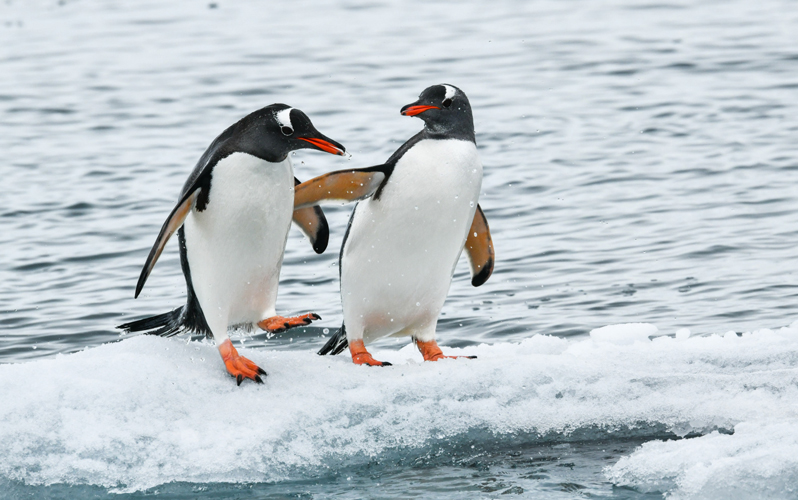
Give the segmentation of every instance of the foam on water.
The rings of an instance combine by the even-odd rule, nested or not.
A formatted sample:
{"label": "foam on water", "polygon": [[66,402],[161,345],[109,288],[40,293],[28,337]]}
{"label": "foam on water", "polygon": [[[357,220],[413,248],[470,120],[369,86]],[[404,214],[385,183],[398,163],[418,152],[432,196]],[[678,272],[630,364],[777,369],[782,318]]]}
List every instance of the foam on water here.
{"label": "foam on water", "polygon": [[[739,480],[743,486],[790,484],[796,473],[798,442],[794,429],[798,419],[798,325],[780,330],[686,338],[658,337],[650,340],[644,334],[657,330],[648,324],[604,328],[600,339],[573,340],[537,335],[521,342],[478,346],[461,350],[480,359],[424,363],[411,345],[397,351],[376,351],[375,356],[395,364],[381,369],[354,366],[346,356],[320,357],[308,351],[241,350],[270,373],[264,386],[247,383],[238,388],[226,374],[215,348],[208,344],[141,336],[56,358],[0,366],[0,478],[30,484],[88,484],[133,491],[171,482],[261,482],[313,476],[340,467],[377,460],[388,460],[469,440],[529,440],[606,439],[624,435],[661,437],[663,429],[677,436],[702,433],[700,438],[647,444],[606,472],[613,482],[649,491],[673,491],[688,496],[725,487],[729,479]],[[776,452],[766,461],[760,460],[769,449]],[[734,431],[734,436],[712,433],[717,430]]]}

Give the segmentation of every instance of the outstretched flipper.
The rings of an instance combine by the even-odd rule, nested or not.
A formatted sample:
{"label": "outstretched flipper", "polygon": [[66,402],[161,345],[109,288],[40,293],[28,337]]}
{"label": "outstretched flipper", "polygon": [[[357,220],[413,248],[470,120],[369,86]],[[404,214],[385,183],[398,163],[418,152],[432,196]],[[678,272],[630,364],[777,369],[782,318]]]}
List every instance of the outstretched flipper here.
{"label": "outstretched flipper", "polygon": [[485,283],[491,275],[494,267],[494,249],[487,221],[481,208],[478,204],[468,235],[465,245],[465,249],[471,265],[472,285],[477,287]]}
{"label": "outstretched flipper", "polygon": [[386,178],[385,165],[380,165],[363,169],[349,169],[328,173],[300,184],[295,189],[295,199],[294,206],[295,210],[317,205],[335,203],[357,201],[371,196],[380,186]]}
{"label": "outstretched flipper", "polygon": [[[314,250],[318,254],[323,253],[327,248],[329,237],[329,230],[327,222],[321,207],[316,206],[304,208],[295,209],[293,213],[293,221],[297,226],[309,239]],[[299,185],[302,183],[295,177],[295,185]]]}
{"label": "outstretched flipper", "polygon": [[197,189],[189,194],[185,195],[182,199],[172,211],[163,225],[157,238],[149,254],[141,273],[136,287],[135,298],[138,297],[147,279],[170,237],[181,227],[189,213],[193,207],[201,190]]}

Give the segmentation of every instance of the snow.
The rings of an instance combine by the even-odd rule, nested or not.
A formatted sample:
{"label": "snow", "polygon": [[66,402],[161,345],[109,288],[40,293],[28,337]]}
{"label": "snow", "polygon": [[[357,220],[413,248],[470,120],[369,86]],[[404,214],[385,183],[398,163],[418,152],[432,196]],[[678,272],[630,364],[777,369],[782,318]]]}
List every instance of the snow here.
{"label": "snow", "polygon": [[444,350],[448,353],[477,354],[479,359],[424,363],[413,346],[373,353],[395,366],[382,368],[356,367],[347,356],[321,357],[309,351],[239,350],[270,372],[264,385],[245,383],[237,388],[211,344],[139,336],[74,354],[0,367],[0,478],[32,484],[92,484],[124,491],[142,490],[173,481],[200,482],[274,481],[311,475],[337,466],[471,440],[524,440],[611,439],[616,436],[661,437],[664,430],[688,439],[649,442],[605,472],[612,482],[646,491],[662,491],[677,497],[722,497],[733,482],[740,482],[742,492],[766,491],[776,497],[795,496],[798,439],[798,326],[743,334],[649,338],[657,327],[637,324],[594,329],[589,339],[572,340],[536,335],[524,341]]}
{"label": "snow", "polygon": [[795,418],[740,423],[735,426],[733,435],[726,435],[715,432],[698,438],[673,441],[652,441],[645,444],[631,456],[622,458],[607,474],[615,484],[634,487],[642,491],[672,491],[671,498],[734,499],[798,498],[798,431]]}

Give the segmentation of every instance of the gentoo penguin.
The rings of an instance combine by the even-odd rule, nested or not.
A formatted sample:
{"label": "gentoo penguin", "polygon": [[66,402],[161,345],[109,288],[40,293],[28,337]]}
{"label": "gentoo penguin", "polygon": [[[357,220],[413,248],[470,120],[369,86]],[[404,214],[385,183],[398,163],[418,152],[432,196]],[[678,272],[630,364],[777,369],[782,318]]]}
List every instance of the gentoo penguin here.
{"label": "gentoo penguin", "polygon": [[401,146],[385,164],[358,170],[345,170],[323,175],[297,186],[295,208],[310,207],[324,201],[361,200],[353,211],[340,253],[339,267],[344,323],[318,354],[339,354],[348,344],[354,363],[382,366],[389,364],[374,360],[363,343],[386,336],[411,336],[427,362],[445,358],[435,340],[436,323],[448,292],[458,259],[464,247],[470,259],[473,286],[481,286],[493,272],[494,252],[487,221],[478,203],[483,171],[477,151],[471,107],[465,94],[455,86],[444,84],[430,87],[423,91],[417,101],[402,108],[401,115],[420,117],[425,123],[424,129]]}
{"label": "gentoo penguin", "polygon": [[181,264],[187,287],[187,304],[170,312],[118,326],[128,332],[141,332],[168,337],[187,330],[213,337],[229,373],[236,378],[239,386],[245,377],[260,383],[266,372],[251,361],[239,355],[228,337],[228,327],[235,325],[251,328],[255,325],[272,332],[307,324],[320,316],[311,313],[289,318],[277,316],[275,310],[279,276],[289,229],[292,219],[309,238],[316,252],[321,254],[326,248],[329,234],[326,220],[319,206],[294,210],[294,186],[300,182],[294,177],[289,152],[307,147],[342,156],[345,151],[343,146],[319,133],[304,112],[283,104],[273,104],[248,115],[227,129],[214,140],[202,156],[183,187],[177,203],[164,224],[142,270],[135,292],[137,298],[171,234],[178,230]]}

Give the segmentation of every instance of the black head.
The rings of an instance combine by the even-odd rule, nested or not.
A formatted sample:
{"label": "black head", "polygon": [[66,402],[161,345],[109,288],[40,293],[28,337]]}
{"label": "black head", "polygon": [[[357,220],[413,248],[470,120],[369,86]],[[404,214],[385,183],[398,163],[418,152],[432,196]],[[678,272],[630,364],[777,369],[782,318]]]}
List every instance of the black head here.
{"label": "black head", "polygon": [[473,118],[470,104],[467,97],[462,90],[454,86],[446,84],[430,86],[422,92],[416,102],[404,106],[401,110],[401,114],[405,116],[417,116],[425,122],[425,127],[432,137],[465,139],[475,141]]}
{"label": "black head", "polygon": [[316,130],[309,118],[300,110],[284,104],[273,104],[246,116],[231,128],[228,146],[236,150],[248,153],[271,162],[278,162],[284,160],[291,151],[307,148],[319,150],[338,155],[344,155],[345,149],[341,144],[325,136]]}

